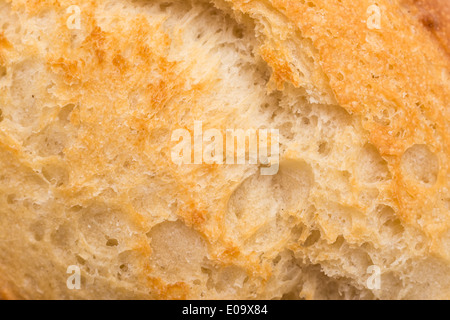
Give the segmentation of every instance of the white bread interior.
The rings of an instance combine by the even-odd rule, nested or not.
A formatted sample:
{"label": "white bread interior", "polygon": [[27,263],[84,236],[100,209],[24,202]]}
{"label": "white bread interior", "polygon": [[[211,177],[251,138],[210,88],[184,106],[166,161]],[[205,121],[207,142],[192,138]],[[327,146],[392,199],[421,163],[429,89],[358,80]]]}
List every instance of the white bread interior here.
{"label": "white bread interior", "polygon": [[[449,99],[449,60],[412,20],[395,11],[395,1],[378,1],[393,23],[385,28],[404,26],[405,37],[398,45],[418,46],[421,53],[395,51],[385,34],[346,25],[346,18],[337,11],[326,35],[318,21],[297,19],[284,1],[240,1],[160,0],[142,1],[120,0],[77,1],[81,9],[81,30],[70,30],[66,24],[71,1],[0,1],[0,288],[5,298],[46,299],[417,299],[450,298]],[[192,129],[195,120],[203,121],[204,129],[280,129],[281,167],[277,176],[263,176],[255,165],[175,165],[171,160],[171,133],[178,128]],[[298,1],[298,11],[329,17],[325,8],[339,1]],[[353,32],[364,55],[352,56],[335,45],[334,38],[350,39]],[[69,290],[66,284],[70,264],[82,267],[82,290]],[[381,267],[381,290],[368,288],[369,266]],[[371,1],[359,1],[363,9]]]}

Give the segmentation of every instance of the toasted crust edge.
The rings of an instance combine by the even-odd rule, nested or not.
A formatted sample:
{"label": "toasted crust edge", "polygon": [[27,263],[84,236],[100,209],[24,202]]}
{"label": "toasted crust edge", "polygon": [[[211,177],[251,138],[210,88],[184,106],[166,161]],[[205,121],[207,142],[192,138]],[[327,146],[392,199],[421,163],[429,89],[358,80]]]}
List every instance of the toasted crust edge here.
{"label": "toasted crust edge", "polygon": [[446,0],[404,0],[404,4],[415,18],[418,19],[425,29],[429,31],[431,35],[435,38],[444,49],[450,56],[450,3]]}

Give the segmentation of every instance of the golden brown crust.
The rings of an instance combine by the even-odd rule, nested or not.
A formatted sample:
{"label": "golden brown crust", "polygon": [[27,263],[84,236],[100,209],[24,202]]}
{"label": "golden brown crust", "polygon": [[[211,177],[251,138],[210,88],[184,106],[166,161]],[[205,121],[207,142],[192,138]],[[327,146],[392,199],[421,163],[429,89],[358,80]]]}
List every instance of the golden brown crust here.
{"label": "golden brown crust", "polygon": [[428,30],[434,35],[449,54],[450,54],[450,2],[447,0],[404,0],[404,3],[410,11],[425,27]]}

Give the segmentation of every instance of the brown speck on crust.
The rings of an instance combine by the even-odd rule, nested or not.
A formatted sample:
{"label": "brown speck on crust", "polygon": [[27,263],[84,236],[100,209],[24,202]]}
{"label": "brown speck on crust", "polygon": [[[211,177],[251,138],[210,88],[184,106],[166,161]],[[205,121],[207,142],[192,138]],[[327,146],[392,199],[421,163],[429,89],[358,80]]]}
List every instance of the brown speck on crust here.
{"label": "brown speck on crust", "polygon": [[422,23],[428,28],[432,30],[430,31],[435,31],[432,29],[438,29],[439,27],[438,23],[432,18],[434,17],[428,16],[424,16],[422,19]]}

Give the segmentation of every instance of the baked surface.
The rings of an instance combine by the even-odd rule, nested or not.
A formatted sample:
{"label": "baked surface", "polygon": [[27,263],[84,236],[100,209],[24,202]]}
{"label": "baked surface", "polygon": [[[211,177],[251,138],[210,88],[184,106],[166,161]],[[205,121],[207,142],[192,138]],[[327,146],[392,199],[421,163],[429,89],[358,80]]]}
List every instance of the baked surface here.
{"label": "baked surface", "polygon": [[444,0],[404,0],[403,4],[405,7],[408,13],[413,14],[423,25],[428,30],[434,35],[449,54],[450,52],[450,7],[448,1]]}
{"label": "baked surface", "polygon": [[[144,1],[118,0],[79,1],[81,29],[68,28],[70,0],[0,1],[0,296],[7,299],[434,299],[450,299],[449,105],[450,101],[449,6],[446,1],[378,0],[380,29],[369,28],[371,1],[291,0]],[[258,165],[175,165],[171,160],[171,132],[180,128],[192,129],[196,120],[203,121],[204,128],[227,129],[273,128],[281,130],[281,168],[276,176],[261,176]],[[81,267],[81,290],[67,289],[67,267],[74,265]],[[370,266],[378,266],[381,271],[381,289],[369,288]]]}

